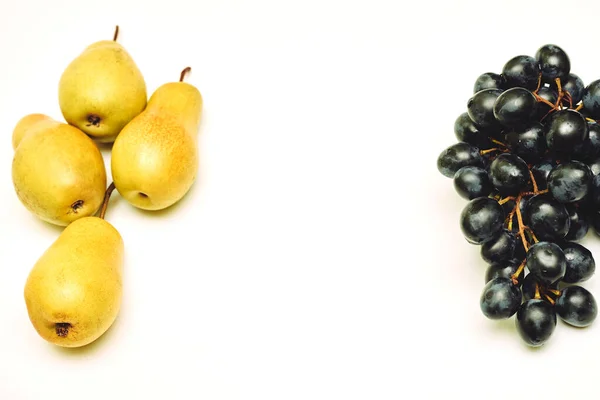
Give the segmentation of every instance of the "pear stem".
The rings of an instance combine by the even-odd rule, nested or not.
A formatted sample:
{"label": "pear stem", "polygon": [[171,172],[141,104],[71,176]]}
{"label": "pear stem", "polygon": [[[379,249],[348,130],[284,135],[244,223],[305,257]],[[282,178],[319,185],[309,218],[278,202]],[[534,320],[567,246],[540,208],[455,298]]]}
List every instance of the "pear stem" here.
{"label": "pear stem", "polygon": [[119,27],[120,26],[116,25],[115,32],[114,31],[113,41],[117,41],[117,40],[119,33]]}
{"label": "pear stem", "polygon": [[111,195],[115,188],[114,182],[109,185],[109,186],[106,191],[100,213],[99,217],[104,220],[105,216],[105,215]]}
{"label": "pear stem", "polygon": [[182,82],[184,81],[185,76],[191,72],[191,67],[188,66],[181,72],[180,79],[179,81]]}

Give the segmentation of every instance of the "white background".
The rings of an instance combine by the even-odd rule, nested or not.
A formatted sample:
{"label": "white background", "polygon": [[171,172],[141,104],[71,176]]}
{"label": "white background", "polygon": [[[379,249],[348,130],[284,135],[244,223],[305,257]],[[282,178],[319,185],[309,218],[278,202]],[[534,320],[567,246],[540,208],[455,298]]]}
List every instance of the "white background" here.
{"label": "white background", "polygon": [[[464,111],[476,77],[485,71],[499,72],[508,59],[519,54],[533,55],[542,44],[557,43],[571,55],[572,71],[587,82],[600,77],[600,60],[594,16],[600,13],[598,2],[508,1],[414,2],[372,0],[236,1],[28,1],[2,0],[0,19],[0,324],[0,399],[295,399],[419,399],[456,397],[467,399],[580,395],[596,399],[600,394],[600,325],[581,330],[559,324],[550,342],[538,351],[525,347],[516,333],[513,319],[503,323],[486,320],[478,306],[486,268],[477,248],[462,239],[457,218],[465,203],[454,191],[452,181],[438,174],[435,158],[454,141],[453,122]],[[26,114],[40,111],[60,120],[56,87],[64,67],[90,43],[112,37],[115,23],[121,26],[120,42],[128,49],[144,74],[150,93],[163,83],[177,79],[183,66],[193,67],[188,81],[200,88],[206,105],[199,140],[202,156],[201,175],[183,202],[164,212],[149,213],[136,210],[115,193],[106,217],[122,233],[126,246],[124,301],[118,320],[105,336],[81,350],[63,350],[41,340],[28,320],[22,292],[30,268],[61,231],[30,216],[14,195],[11,179],[11,134],[15,123]],[[583,242],[600,255],[600,240],[591,233]],[[584,287],[600,295],[600,278],[594,276]],[[108,167],[111,152],[103,148]]]}

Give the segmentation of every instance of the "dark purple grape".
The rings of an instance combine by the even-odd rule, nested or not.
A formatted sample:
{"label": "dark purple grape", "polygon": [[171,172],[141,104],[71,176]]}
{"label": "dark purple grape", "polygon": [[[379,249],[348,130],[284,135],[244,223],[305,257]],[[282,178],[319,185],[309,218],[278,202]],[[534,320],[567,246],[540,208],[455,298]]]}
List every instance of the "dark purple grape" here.
{"label": "dark purple grape", "polygon": [[599,237],[600,235],[600,211],[596,211],[591,214],[591,224],[594,229],[594,231]]}
{"label": "dark purple grape", "polygon": [[503,91],[500,89],[484,89],[474,94],[467,102],[467,112],[472,121],[478,126],[483,128],[488,127],[498,127],[499,124],[494,115],[494,111],[493,110],[496,100]]}
{"label": "dark purple grape", "polygon": [[454,177],[454,187],[458,194],[463,198],[470,200],[480,197],[484,197],[489,195],[492,192],[493,188],[486,170],[482,168],[473,166],[465,166],[457,171]]}
{"label": "dark purple grape", "polygon": [[441,152],[437,160],[437,167],[439,172],[443,175],[450,178],[454,178],[455,173],[461,168],[465,166],[476,166],[483,167],[484,163],[483,159],[478,148],[467,143],[463,142],[459,142],[450,146]]}
{"label": "dark purple grape", "polygon": [[504,66],[502,72],[503,77],[506,79],[506,88],[517,87],[522,87],[531,90],[537,89],[538,84],[538,80],[540,72],[540,68],[536,59],[532,57],[524,55],[519,55],[509,60]]}
{"label": "dark purple grape", "polygon": [[582,100],[583,95],[585,87],[583,80],[578,76],[572,73],[570,73],[568,77],[562,82],[561,81],[563,91],[568,92],[571,97],[573,107]]}
{"label": "dark purple grape", "polygon": [[505,127],[523,126],[530,122],[536,110],[537,101],[532,92],[524,88],[518,87],[514,87],[503,92],[498,96],[494,105],[493,110],[494,115],[500,124]]}
{"label": "dark purple grape", "polygon": [[517,330],[520,336],[527,345],[534,347],[540,347],[548,341],[555,329],[557,322],[557,318],[555,308],[544,300],[538,299],[531,299],[524,302],[520,307],[516,315],[516,324]]}
{"label": "dark purple grape", "polygon": [[499,193],[505,196],[516,195],[526,187],[529,179],[529,170],[526,162],[515,154],[508,153],[504,153],[497,156],[490,165],[489,170],[490,180]]}
{"label": "dark purple grape", "polygon": [[561,203],[572,203],[580,200],[584,198],[590,190],[592,183],[592,175],[588,166],[580,161],[569,161],[556,166],[549,174],[547,182],[548,188],[553,197]]}
{"label": "dark purple grape", "polygon": [[565,239],[569,241],[578,241],[584,238],[588,231],[590,225],[588,216],[585,210],[581,209],[574,204],[566,204],[565,207],[569,215],[570,223],[570,227]]}
{"label": "dark purple grape", "polygon": [[459,142],[465,142],[479,148],[488,148],[492,147],[492,144],[489,133],[482,129],[476,126],[467,113],[465,112],[458,116],[454,124],[454,133]]}
{"label": "dark purple grape", "polygon": [[580,244],[572,242],[568,242],[561,247],[563,251],[566,259],[566,271],[562,281],[566,283],[578,283],[583,282],[591,278],[595,272],[595,261],[591,252],[586,248]]}
{"label": "dark purple grape", "polygon": [[551,284],[560,280],[564,277],[566,269],[566,260],[565,255],[561,248],[555,243],[542,241],[531,246],[527,252],[526,261],[526,266],[530,273],[534,275],[539,281],[547,284]]}
{"label": "dark purple grape", "polygon": [[592,175],[597,176],[595,175],[600,175],[600,157],[590,160],[586,163],[590,169],[592,173]]}
{"label": "dark purple grape", "polygon": [[588,135],[589,128],[586,120],[581,113],[572,109],[564,109],[552,113],[545,124],[546,130],[546,138],[548,148],[558,154],[571,153],[577,145],[584,142]]}
{"label": "dark purple grape", "polygon": [[513,259],[506,261],[495,263],[490,264],[486,270],[485,277],[485,282],[486,284],[493,279],[501,277],[502,278],[512,279],[513,274],[515,274],[520,264],[519,260]]}
{"label": "dark purple grape", "polygon": [[515,234],[505,229],[498,233],[495,237],[482,245],[480,251],[482,259],[488,263],[497,263],[507,261],[515,257],[517,245],[522,248],[521,244],[517,242],[517,238]]}
{"label": "dark purple grape", "polygon": [[582,98],[585,112],[588,116],[595,120],[600,119],[600,79],[590,82],[584,89]]}
{"label": "dark purple grape", "polygon": [[[550,87],[543,86],[538,89],[537,95],[543,99],[555,105],[558,99],[558,94],[555,90]],[[536,112],[534,118],[538,121],[547,116],[552,108],[547,104],[541,101],[537,101]]]}
{"label": "dark purple grape", "polygon": [[538,122],[533,122],[525,126],[511,129],[506,132],[506,143],[512,152],[528,163],[535,163],[540,161],[544,155],[547,149],[545,134],[543,125]]}
{"label": "dark purple grape", "polygon": [[594,208],[600,208],[600,175],[594,175],[591,180],[590,195],[590,201]]}
{"label": "dark purple grape", "polygon": [[547,178],[550,172],[556,164],[551,160],[543,160],[532,167],[531,171],[532,171],[535,180],[539,190],[543,190],[547,189]]}
{"label": "dark purple grape", "polygon": [[593,323],[597,315],[597,305],[594,296],[586,289],[580,286],[575,285],[564,288],[561,293],[556,302],[556,310],[558,315],[564,322],[577,327],[587,327]]}
{"label": "dark purple grape", "polygon": [[482,244],[494,238],[498,232],[502,230],[504,219],[504,212],[501,205],[497,201],[492,198],[486,197],[482,197],[471,200],[463,209],[460,216],[460,224],[462,232],[466,240],[472,244]]}
{"label": "dark purple grape", "polygon": [[476,79],[473,90],[473,93],[476,93],[482,90],[487,89],[494,89],[492,88],[504,89],[505,81],[502,75],[494,73],[489,72],[481,75]]}
{"label": "dark purple grape", "polygon": [[566,79],[569,75],[571,66],[570,65],[570,60],[565,51],[558,46],[551,44],[547,44],[538,49],[536,53],[536,58],[539,64],[543,78],[547,81],[552,81],[557,78]]}
{"label": "dark purple grape", "polygon": [[568,232],[570,227],[570,222],[569,215],[564,204],[560,203],[549,194],[541,194],[532,197],[527,201],[525,217],[527,220],[526,224],[533,230],[538,239],[543,240],[556,241],[564,238]]}
{"label": "dark purple grape", "polygon": [[572,158],[583,162],[592,161],[600,154],[600,124],[596,123],[597,122],[588,121],[588,135],[586,139],[580,144],[575,146],[572,153]]}
{"label": "dark purple grape", "polygon": [[522,294],[519,288],[513,284],[512,280],[507,278],[498,277],[488,282],[484,288],[480,300],[480,307],[483,313],[487,318],[495,320],[500,319],[505,319],[509,318],[517,312],[522,300]]}

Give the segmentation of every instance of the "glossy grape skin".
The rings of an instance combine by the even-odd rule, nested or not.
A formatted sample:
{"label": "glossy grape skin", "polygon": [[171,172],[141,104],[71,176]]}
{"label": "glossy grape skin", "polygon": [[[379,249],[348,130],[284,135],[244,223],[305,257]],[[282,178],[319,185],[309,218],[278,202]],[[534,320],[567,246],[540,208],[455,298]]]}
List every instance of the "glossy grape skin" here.
{"label": "glossy grape skin", "polygon": [[[486,270],[485,275],[485,282],[486,284],[493,279],[498,278],[503,278],[512,279],[513,274],[515,274],[520,264],[520,262],[516,259],[511,259],[503,262],[495,263],[490,264]],[[520,282],[517,283],[520,284]]]}
{"label": "glossy grape skin", "polygon": [[551,284],[560,280],[564,277],[566,270],[566,258],[564,252],[556,243],[541,241],[530,246],[526,258],[526,266],[530,273],[534,275],[539,281],[547,284]]}
{"label": "glossy grape skin", "polygon": [[437,167],[439,172],[443,175],[449,178],[454,178],[454,176],[459,169],[465,166],[476,166],[483,167],[484,163],[483,159],[478,148],[467,143],[463,142],[459,142],[450,146],[441,152],[437,160]]}
{"label": "glossy grape skin", "polygon": [[572,109],[565,109],[554,112],[550,115],[545,123],[546,132],[547,148],[559,154],[570,153],[579,144],[584,142],[588,135],[589,131],[588,125],[586,120],[582,114]]}
{"label": "glossy grape skin", "polygon": [[549,191],[555,199],[562,203],[570,203],[578,201],[584,198],[591,189],[592,181],[592,175],[588,166],[580,161],[569,161],[556,166],[549,174],[547,183]]}
{"label": "glossy grape skin", "polygon": [[566,52],[558,46],[552,44],[548,44],[539,48],[536,53],[536,58],[539,64],[543,79],[549,81],[553,81],[555,78],[566,79],[569,75],[571,69],[570,60]]}
{"label": "glossy grape skin", "polygon": [[514,87],[503,92],[498,96],[493,107],[493,111],[494,115],[500,124],[506,127],[513,127],[519,125],[524,125],[530,122],[536,110],[537,105],[537,101],[531,91],[520,87]]}
{"label": "glossy grape skin", "polygon": [[476,79],[473,89],[473,93],[476,93],[482,90],[496,88],[500,89],[504,89],[505,84],[505,80],[502,75],[490,72],[482,74]]}
{"label": "glossy grape skin", "polygon": [[474,94],[467,102],[467,112],[472,121],[478,126],[485,128],[486,127],[498,127],[499,124],[495,117],[493,109],[494,109],[494,105],[497,99],[504,90],[491,88],[493,89],[484,89]]}
{"label": "glossy grape skin", "polygon": [[600,157],[599,157],[592,160],[590,160],[586,163],[590,169],[590,170],[594,176],[599,175],[600,175]]}
{"label": "glossy grape skin", "polygon": [[566,270],[562,281],[566,283],[578,283],[586,281],[594,275],[595,271],[595,261],[591,252],[579,243],[569,242],[561,246],[566,259]]}
{"label": "glossy grape skin", "polygon": [[487,318],[495,320],[509,318],[517,312],[522,300],[522,294],[519,288],[513,284],[512,280],[507,278],[499,277],[488,282],[484,288],[480,298],[480,309]]}
{"label": "glossy grape skin", "polygon": [[580,210],[575,204],[566,204],[565,207],[569,215],[570,223],[569,231],[565,237],[565,240],[572,241],[578,241],[584,238],[588,231],[590,225],[589,218],[584,210]]}
{"label": "glossy grape skin", "polygon": [[[554,89],[550,87],[543,86],[538,89],[537,95],[547,101],[553,104],[556,104],[558,97],[558,93]],[[545,117],[546,117],[551,109],[549,105],[539,100],[537,103],[535,116],[534,117],[535,120],[540,121]]]}
{"label": "glossy grape skin", "polygon": [[543,125],[538,122],[532,122],[527,125],[519,128],[515,128],[511,129],[506,132],[506,143],[512,152],[528,163],[535,163],[540,161],[544,155],[547,148],[545,134]]}
{"label": "glossy grape skin", "polygon": [[570,73],[568,77],[562,82],[562,89],[570,94],[572,101],[572,105],[574,106],[582,100],[583,95],[585,87],[583,80],[578,76],[576,74]]}
{"label": "glossy grape skin", "polygon": [[564,322],[577,327],[586,327],[592,324],[596,318],[598,312],[596,300],[592,294],[586,289],[577,285],[573,285],[563,289],[556,302],[556,310],[558,315]]}
{"label": "glossy grape skin", "polygon": [[590,200],[593,206],[597,208],[600,208],[600,175],[594,175],[591,180],[590,196]]}
{"label": "glossy grape skin", "polygon": [[489,170],[490,181],[500,194],[508,196],[517,194],[526,187],[529,177],[529,170],[526,162],[515,154],[508,153],[504,153],[497,156],[490,165]]}
{"label": "glossy grape skin", "polygon": [[517,245],[521,245],[517,241],[517,236],[506,229],[503,229],[493,238],[481,246],[480,254],[483,260],[490,264],[507,261],[515,257]]}
{"label": "glossy grape skin", "polygon": [[506,88],[517,87],[522,87],[531,90],[533,90],[537,88],[540,70],[539,65],[536,59],[532,57],[524,55],[520,55],[510,59],[504,66],[502,72],[503,77],[506,79]]}
{"label": "glossy grape skin", "polygon": [[518,333],[526,344],[533,347],[540,347],[548,341],[555,329],[557,322],[557,315],[554,307],[545,301],[540,299],[531,299],[526,301],[522,304],[517,312],[515,320]]}
{"label": "glossy grape skin", "polygon": [[487,197],[482,197],[471,200],[463,209],[460,216],[460,222],[461,230],[466,240],[472,244],[482,244],[492,239],[502,228],[504,220],[504,212],[500,204],[494,199]]}
{"label": "glossy grape skin", "polygon": [[547,189],[547,178],[550,172],[554,167],[556,165],[553,161],[549,160],[542,160],[542,161],[533,166],[531,170],[539,190],[543,190]]}
{"label": "glossy grape skin", "polygon": [[582,99],[585,111],[588,116],[596,120],[600,119],[600,79],[591,82],[586,86],[584,90]]}
{"label": "glossy grape skin", "polygon": [[473,166],[465,166],[457,171],[454,177],[454,186],[457,193],[464,199],[471,200],[480,197],[488,196],[492,192],[493,188],[486,170],[482,168]]}
{"label": "glossy grape skin", "polygon": [[467,112],[464,112],[457,117],[454,124],[454,130],[455,136],[459,142],[465,142],[479,148],[492,148],[492,143],[488,132],[476,126],[469,116]]}
{"label": "glossy grape skin", "polygon": [[539,240],[546,240],[555,241],[564,238],[568,232],[570,227],[570,221],[569,216],[564,204],[560,203],[549,194],[542,194],[531,197],[527,202],[526,213],[527,225],[532,229]]}
{"label": "glossy grape skin", "polygon": [[593,161],[600,153],[600,125],[595,122],[588,121],[588,135],[586,139],[580,144],[575,146],[572,153],[572,159],[582,161],[582,162]]}

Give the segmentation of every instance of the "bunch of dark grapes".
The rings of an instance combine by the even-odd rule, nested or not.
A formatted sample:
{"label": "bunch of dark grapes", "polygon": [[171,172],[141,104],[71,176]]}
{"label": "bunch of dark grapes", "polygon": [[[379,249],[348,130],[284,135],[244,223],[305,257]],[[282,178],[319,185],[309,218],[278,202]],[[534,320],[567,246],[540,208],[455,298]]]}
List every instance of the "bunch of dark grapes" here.
{"label": "bunch of dark grapes", "polygon": [[586,327],[593,323],[597,315],[597,306],[594,296],[580,284],[591,278],[595,271],[595,262],[591,252],[578,242],[587,234],[590,227],[600,233],[600,102],[600,78],[585,86],[579,77],[571,72],[570,58],[562,48],[548,44],[538,49],[534,57],[522,55],[510,59],[504,66],[501,73],[484,73],[475,80],[472,97],[467,101],[467,110],[456,119],[453,129],[458,142],[445,149],[438,157],[437,166],[441,174],[453,179],[456,192],[468,202],[460,214],[460,228],[469,243],[480,246],[481,256],[489,265],[485,274],[485,284],[480,299],[481,310],[486,317],[493,320],[515,317],[516,330],[527,345],[540,346],[549,341],[559,318],[571,326]]}

